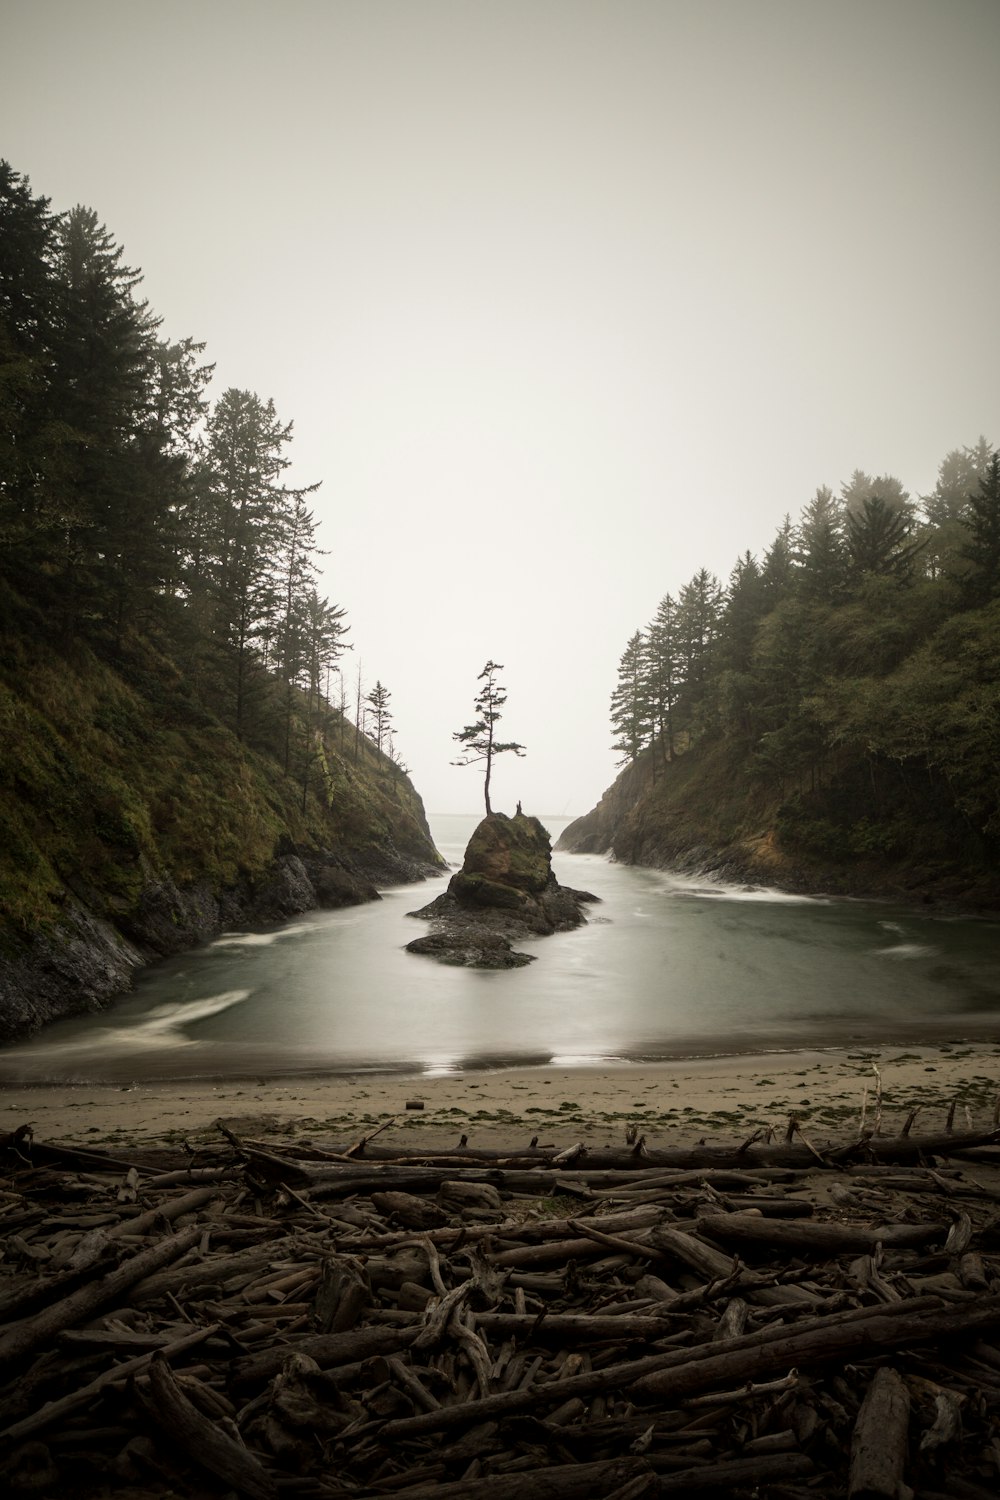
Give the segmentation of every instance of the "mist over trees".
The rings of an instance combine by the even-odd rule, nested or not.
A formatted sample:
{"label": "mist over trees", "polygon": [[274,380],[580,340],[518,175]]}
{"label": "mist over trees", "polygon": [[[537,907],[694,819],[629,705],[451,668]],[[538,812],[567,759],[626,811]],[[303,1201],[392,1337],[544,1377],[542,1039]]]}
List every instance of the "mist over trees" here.
{"label": "mist over trees", "polygon": [[[195,339],[169,340],[140,290],[142,278],[93,209],[79,206],[60,214],[6,161],[0,161],[0,577],[4,628],[39,628],[68,649],[78,641],[119,664],[128,664],[133,641],[140,636],[180,663],[200,701],[249,747],[273,755],[306,786],[315,756],[315,735],[344,710],[330,695],[331,678],[348,643],[345,610],[318,592],[320,548],[309,500],[320,485],[288,483],[293,424],[256,392],[230,388],[212,402],[208,391],[213,369]],[[375,717],[377,744],[389,737],[385,704]]]}
{"label": "mist over trees", "polygon": [[[838,494],[820,487],[794,522],[787,516],[760,559],[744,551],[724,584],[702,569],[675,593],[665,594],[650,622],[629,638],[611,699],[612,742],[621,765],[644,766],[652,784],[677,758],[705,746],[729,747],[729,763],[771,799],[785,799],[781,817],[800,845],[834,858],[899,857],[906,852],[915,807],[948,806],[972,843],[1000,838],[1000,456],[984,439],[945,455],[933,493],[914,500],[895,477],[854,472]],[[863,796],[856,780],[864,766]]]}

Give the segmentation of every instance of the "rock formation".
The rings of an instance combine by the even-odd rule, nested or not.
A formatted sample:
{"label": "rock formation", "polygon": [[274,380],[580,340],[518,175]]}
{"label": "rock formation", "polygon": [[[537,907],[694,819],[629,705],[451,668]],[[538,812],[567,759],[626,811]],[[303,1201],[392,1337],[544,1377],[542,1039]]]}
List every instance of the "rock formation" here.
{"label": "rock formation", "polygon": [[559,885],[551,869],[551,841],[539,819],[524,815],[520,810],[512,817],[493,812],[478,825],[467,847],[462,869],[451,878],[447,890],[426,906],[410,914],[432,922],[432,932],[407,944],[407,952],[430,955],[445,963],[480,968],[511,968],[528,964],[534,955],[515,951],[510,939],[550,934],[571,929],[586,921],[582,905],[599,899],[590,894]]}

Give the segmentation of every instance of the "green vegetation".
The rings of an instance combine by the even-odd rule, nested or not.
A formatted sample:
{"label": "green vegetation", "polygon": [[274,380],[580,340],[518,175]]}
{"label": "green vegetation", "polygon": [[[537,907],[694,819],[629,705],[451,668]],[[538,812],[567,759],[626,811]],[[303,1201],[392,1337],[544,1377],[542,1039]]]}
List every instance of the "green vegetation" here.
{"label": "green vegetation", "polygon": [[[466,850],[461,880],[462,887],[475,900],[474,889],[487,884],[491,887],[493,904],[515,906],[521,904],[517,893],[539,894],[545,890],[551,879],[551,844],[547,832],[537,818],[519,812],[512,817],[497,812],[482,820],[474,831]],[[506,896],[497,893],[496,887],[506,887]]]}
{"label": "green vegetation", "polygon": [[995,903],[1000,813],[1000,454],[981,441],[945,457],[934,493],[914,502],[895,478],[854,473],[838,497],[821,488],[794,525],[788,517],[761,560],[743,553],[724,587],[703,569],[676,595],[666,594],[647,627],[631,635],[611,702],[614,743],[625,769],[611,798],[613,825],[602,838],[622,858],[653,864],[688,856],[777,879],[838,871],[840,888],[945,889]]}
{"label": "green vegetation", "polygon": [[248,747],[205,709],[171,660],[141,642],[114,667],[81,642],[68,655],[45,637],[42,621],[34,633],[11,638],[11,652],[0,664],[0,905],[6,916],[6,938],[29,935],[57,919],[69,895],[125,928],[146,887],[166,878],[182,890],[197,883],[213,891],[262,880],[284,842],[306,851],[331,849],[363,865],[380,851],[427,863],[434,860],[419,799],[410,784],[365,737],[359,761],[336,748],[336,723],[323,741],[323,761],[304,797],[298,781],[284,772],[277,758]]}
{"label": "green vegetation", "polygon": [[497,674],[503,670],[503,665],[489,660],[477,679],[484,684],[474,702],[476,717],[473,723],[454,733],[452,737],[462,745],[462,758],[453,764],[464,766],[480,761],[484,762],[484,791],[486,818],[492,815],[490,792],[493,760],[499,754],[512,752],[519,756],[524,755],[524,746],[515,742],[501,742],[496,737],[496,725],[502,716],[500,710],[506,702],[507,694],[505,689],[497,680]]}
{"label": "green vegetation", "polygon": [[[347,647],[344,611],[317,592],[319,547],[308,498],[319,486],[287,484],[292,426],[254,392],[230,388],[211,404],[202,344],[160,338],[160,321],[139,294],[141,279],[91,208],[56,213],[9,164],[0,160],[0,634],[0,948],[7,959],[56,929],[69,909],[107,920],[114,931],[162,952],[143,912],[155,895],[159,920],[188,928],[171,947],[209,935],[217,898],[237,888],[248,913],[280,856],[313,855],[327,872],[326,900],[362,899],[362,876],[403,878],[437,862],[420,802],[395,751],[386,689],[380,681],[366,700],[358,672],[356,724],[348,725],[340,658]],[[36,996],[20,971],[2,996]],[[72,961],[58,983],[73,989]],[[371,709],[375,743],[364,732]]]}

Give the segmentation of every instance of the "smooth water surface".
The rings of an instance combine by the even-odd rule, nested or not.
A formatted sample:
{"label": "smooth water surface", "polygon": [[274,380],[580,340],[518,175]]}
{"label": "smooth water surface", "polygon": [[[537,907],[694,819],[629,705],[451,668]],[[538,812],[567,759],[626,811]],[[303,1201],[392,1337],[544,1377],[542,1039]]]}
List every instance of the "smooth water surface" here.
{"label": "smooth water surface", "polygon": [[[538,957],[526,968],[497,972],[451,968],[404,951],[405,942],[428,929],[408,914],[442,890],[448,877],[384,892],[382,901],[340,911],[310,913],[277,930],[228,933],[206,947],[169,960],[142,975],[135,991],[106,1012],[54,1024],[32,1040],[0,1050],[0,1079],[165,1079],[199,1076],[268,1076],[294,1070],[418,1069],[436,1071],[518,1064],[587,1064],[793,1047],[1000,1037],[1000,923],[934,918],[885,904],[794,897],[616,865],[596,856],[556,855],[557,878],[601,897],[583,929],[517,944]],[[430,819],[438,849],[450,863],[459,864],[476,818],[451,816]],[[544,819],[554,841],[569,819]]]}

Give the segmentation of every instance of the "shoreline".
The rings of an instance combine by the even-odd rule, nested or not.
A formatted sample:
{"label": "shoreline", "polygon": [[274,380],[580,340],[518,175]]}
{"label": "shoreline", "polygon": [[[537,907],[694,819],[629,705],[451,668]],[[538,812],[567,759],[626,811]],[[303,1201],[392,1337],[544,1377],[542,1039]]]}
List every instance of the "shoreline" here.
{"label": "shoreline", "polygon": [[634,1126],[650,1146],[689,1145],[708,1138],[737,1143],[755,1130],[769,1127],[782,1134],[792,1113],[818,1142],[856,1139],[865,1107],[870,1125],[880,1081],[883,1134],[897,1132],[912,1109],[920,1110],[914,1133],[943,1129],[947,1110],[956,1103],[956,1128],[990,1128],[1000,1093],[1000,1041],[795,1048],[767,1052],[693,1057],[639,1064],[610,1062],[586,1066],[549,1064],[437,1073],[420,1070],[290,1074],[281,1077],[138,1083],[14,1083],[5,1085],[0,1108],[0,1135],[29,1123],[38,1141],[100,1147],[221,1144],[218,1119],[239,1135],[323,1145],[353,1141],[383,1125],[383,1145],[398,1139],[409,1149],[454,1147],[464,1135],[470,1146],[524,1147],[533,1135],[543,1144],[622,1145],[626,1128]]}

